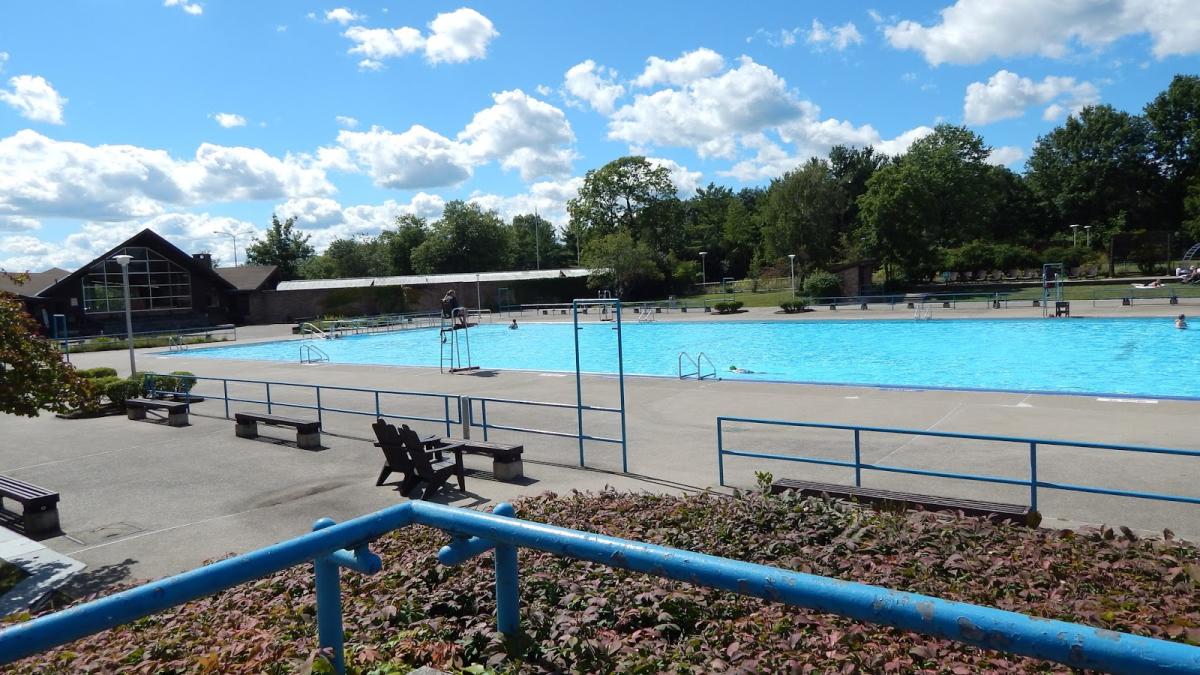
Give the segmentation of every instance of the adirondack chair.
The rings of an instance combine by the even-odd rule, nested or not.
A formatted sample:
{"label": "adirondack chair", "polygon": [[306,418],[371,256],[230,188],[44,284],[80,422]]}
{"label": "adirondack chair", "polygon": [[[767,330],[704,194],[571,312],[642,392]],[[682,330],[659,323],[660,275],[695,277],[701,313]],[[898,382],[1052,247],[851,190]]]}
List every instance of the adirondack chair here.
{"label": "adirondack chair", "polygon": [[381,418],[371,425],[379,441],[373,445],[381,449],[385,457],[385,462],[378,478],[376,485],[381,487],[392,472],[401,472],[403,476],[399,492],[406,497],[420,480],[407,453],[404,440],[401,434],[394,426],[387,423]]}
{"label": "adirondack chair", "polygon": [[399,434],[403,440],[405,449],[417,477],[426,483],[422,496],[422,500],[429,500],[451,475],[457,475],[460,490],[465,491],[465,471],[462,459],[463,443],[455,443],[441,446],[437,450],[454,452],[454,461],[436,458],[432,461],[417,433],[406,425],[402,425]]}

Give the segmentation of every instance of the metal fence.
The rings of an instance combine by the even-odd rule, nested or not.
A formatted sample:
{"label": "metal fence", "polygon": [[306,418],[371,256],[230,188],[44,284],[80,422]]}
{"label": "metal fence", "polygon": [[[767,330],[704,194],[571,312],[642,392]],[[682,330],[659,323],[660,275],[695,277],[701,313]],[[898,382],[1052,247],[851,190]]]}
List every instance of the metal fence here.
{"label": "metal fence", "polygon": [[[488,404],[512,406],[524,406],[538,408],[564,409],[583,412],[622,413],[620,408],[612,407],[536,401],[471,396],[462,398],[469,401],[468,422],[471,427],[482,429],[484,442],[489,440],[489,429],[565,438],[579,439],[579,466],[585,466],[583,441],[593,441],[621,445],[622,463],[627,468],[627,444],[624,438],[593,435],[586,433],[580,428],[568,432],[491,423],[488,419]],[[477,402],[479,413],[478,420],[475,413]]]}
{"label": "metal fence", "polygon": [[[728,456],[775,460],[848,468],[853,470],[854,486],[861,487],[863,470],[981,482],[1004,485],[1029,487],[1030,509],[1038,511],[1038,489],[1046,489],[1192,504],[1200,504],[1200,498],[1182,495],[1116,489],[1039,479],[1038,474],[1038,451],[1040,446],[1066,447],[1187,457],[1200,457],[1200,451],[1193,450],[1021,437],[1002,436],[894,428],[773,420],[722,416],[717,418],[717,451],[719,484],[725,486],[724,458]],[[870,433],[974,440],[1028,445],[1028,479],[913,468],[863,462],[861,454],[861,437],[862,433]],[[727,423],[850,431],[853,436],[853,460],[845,460],[747,451],[727,448],[724,439]]]}
{"label": "metal fence", "polygon": [[511,505],[501,503],[492,514],[422,502],[407,502],[339,524],[325,518],[317,522],[309,534],[7,628],[0,633],[0,664],[4,664],[309,561],[314,562],[317,627],[320,646],[329,652],[336,672],[345,672],[340,567],[366,574],[379,573],[383,563],[368,544],[386,533],[412,525],[424,525],[442,530],[452,538],[438,553],[439,563],[452,566],[494,549],[496,607],[498,630],[508,636],[520,635],[520,617],[518,548],[523,547],[573,559],[591,562],[912,631],[1006,653],[1040,658],[1078,668],[1131,673],[1200,673],[1200,647],[937,598],[548,525],[514,518]]}

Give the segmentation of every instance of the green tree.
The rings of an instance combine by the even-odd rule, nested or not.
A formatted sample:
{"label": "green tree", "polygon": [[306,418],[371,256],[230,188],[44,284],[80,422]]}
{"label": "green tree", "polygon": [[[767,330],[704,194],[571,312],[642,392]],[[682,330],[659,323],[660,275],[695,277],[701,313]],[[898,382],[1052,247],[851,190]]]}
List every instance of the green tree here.
{"label": "green tree", "polygon": [[413,275],[412,253],[428,238],[429,228],[426,219],[410,214],[397,217],[394,229],[386,229],[379,234],[380,255],[386,264],[386,275]]}
{"label": "green tree", "polygon": [[842,229],[847,230],[856,228],[859,222],[857,200],[867,190],[867,183],[876,170],[888,163],[888,156],[877,152],[870,146],[860,148],[837,145],[832,148],[829,153],[830,172],[842,187],[845,195],[845,206],[842,218]]}
{"label": "green tree", "polygon": [[[80,407],[89,396],[88,386],[85,380],[77,375],[73,366],[64,362],[61,354],[52,342],[37,337],[38,323],[25,311],[22,301],[14,295],[0,290],[0,413],[31,417],[37,416],[42,409],[57,413],[67,413]],[[20,282],[23,278],[0,270],[0,274]]]}
{"label": "green tree", "polygon": [[1191,224],[1199,214],[1185,205],[1190,189],[1200,177],[1200,77],[1188,75],[1176,75],[1166,90],[1145,107],[1144,114],[1150,126],[1149,138],[1155,159],[1163,174],[1161,222],[1173,224],[1185,220]]}
{"label": "green tree", "polygon": [[662,222],[673,215],[666,203],[676,201],[676,191],[666,167],[653,165],[643,156],[626,156],[612,161],[602,167],[587,172],[577,197],[568,201],[567,208],[573,237],[584,247],[590,238],[612,234],[620,230],[628,232],[635,240],[644,240],[662,250],[658,245],[672,238],[664,235],[672,224]]}
{"label": "green tree", "polygon": [[845,192],[830,170],[829,163],[822,159],[813,158],[800,167],[772,181],[767,191],[765,204],[762,211],[762,227],[763,249],[768,259],[778,259],[794,253],[801,276],[812,267],[826,265],[834,256],[834,249],[845,206]]}
{"label": "green tree", "polygon": [[247,249],[247,260],[250,265],[274,265],[279,267],[283,281],[297,278],[300,265],[316,253],[309,243],[310,235],[300,233],[294,230],[294,218],[289,218],[281,223],[274,213],[271,225],[267,231],[265,240],[255,240]]}
{"label": "green tree", "polygon": [[862,225],[861,235],[867,247],[884,265],[885,279],[892,280],[898,270],[907,280],[924,280],[936,271],[939,255],[928,239],[924,226],[928,197],[923,185],[912,177],[915,172],[907,168],[907,159],[902,159],[875,172],[869,181],[867,192],[858,199]]}
{"label": "green tree", "polygon": [[589,286],[597,289],[610,288],[616,296],[625,299],[640,299],[656,293],[660,290],[664,276],[655,259],[655,254],[645,242],[636,242],[628,232],[624,230],[590,239],[583,251],[583,264],[592,270],[588,282]]}
{"label": "green tree", "polygon": [[332,242],[326,250],[322,257],[330,261],[335,272],[335,278],[354,278],[381,275],[385,273],[381,259],[377,259],[376,252],[377,247],[375,238],[360,237],[359,238],[339,239]]}
{"label": "green tree", "polygon": [[412,267],[417,274],[467,272],[478,272],[502,270],[509,258],[507,234],[505,224],[494,211],[485,211],[479,205],[456,200],[446,204],[442,218],[434,223],[428,236],[411,254]]}
{"label": "green tree", "polygon": [[509,250],[512,255],[510,267],[514,269],[551,269],[562,266],[564,260],[564,248],[557,235],[555,226],[546,219],[534,214],[516,215],[508,227]]}

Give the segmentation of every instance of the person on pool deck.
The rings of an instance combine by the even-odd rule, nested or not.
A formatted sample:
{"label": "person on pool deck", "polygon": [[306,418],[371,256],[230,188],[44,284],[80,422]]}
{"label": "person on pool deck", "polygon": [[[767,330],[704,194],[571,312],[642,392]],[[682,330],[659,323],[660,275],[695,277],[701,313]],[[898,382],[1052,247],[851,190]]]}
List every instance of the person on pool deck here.
{"label": "person on pool deck", "polygon": [[1185,329],[1189,326],[1187,326],[1186,318],[1184,314],[1180,314],[1175,322],[1175,327],[1178,329]]}
{"label": "person on pool deck", "polygon": [[517,330],[518,328],[517,320],[514,318],[511,323],[509,327],[510,330]]}

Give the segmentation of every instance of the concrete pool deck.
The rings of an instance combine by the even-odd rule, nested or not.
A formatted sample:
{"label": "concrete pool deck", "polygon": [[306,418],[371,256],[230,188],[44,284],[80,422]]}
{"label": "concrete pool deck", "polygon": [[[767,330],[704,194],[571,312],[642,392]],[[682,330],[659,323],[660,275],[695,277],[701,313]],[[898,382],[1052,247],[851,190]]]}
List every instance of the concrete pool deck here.
{"label": "concrete pool deck", "polygon": [[[112,417],[89,420],[0,417],[0,433],[6,438],[0,473],[59,491],[63,535],[42,543],[89,566],[76,580],[77,589],[97,589],[124,580],[155,578],[194,567],[208,559],[250,550],[305,532],[319,516],[343,520],[402,501],[392,487],[374,487],[383,456],[371,444],[369,417],[328,417],[322,452],[308,452],[285,443],[237,438],[219,400],[196,404],[190,428],[176,428]],[[588,443],[586,469],[579,468],[575,440],[493,431],[492,439],[526,444],[525,482],[516,484],[495,481],[487,458],[468,457],[467,493],[449,492],[448,503],[473,507],[547,491],[618,489],[678,493],[717,486],[715,417],[725,415],[1196,449],[1200,401],[805,385],[731,381],[681,381],[670,378],[628,377],[626,383],[630,474],[622,474],[618,446]],[[476,375],[443,375],[435,369],[324,364],[312,365],[160,356],[161,348],[138,351],[138,368],[149,371],[187,370],[206,376],[574,403],[574,377],[560,373],[484,371]],[[1044,448],[1039,457],[1040,479],[1200,496],[1200,471],[1187,459],[1096,450]],[[863,435],[863,459],[910,467],[1027,477],[1029,447],[909,436]],[[1103,523],[1153,531],[1169,528],[1185,538],[1200,539],[1195,506],[1041,490],[1039,497],[1048,524]],[[849,432],[739,428],[725,434],[726,445],[743,449],[849,459]],[[866,472],[863,484],[1026,504],[1028,489]],[[726,480],[732,487],[753,488],[756,471],[770,471],[776,476],[848,482],[848,469],[727,457]],[[489,422],[573,432],[574,410],[489,406]],[[113,366],[123,373],[129,368],[127,351],[73,355],[77,367]],[[585,378],[587,403],[611,405],[617,400],[613,377]],[[911,311],[817,311],[801,318],[911,318]],[[1040,316],[1040,309],[946,310],[954,318]],[[289,325],[239,328],[239,342],[289,336]],[[1175,316],[1186,307],[1115,307],[1111,316]],[[588,415],[588,433],[616,435],[616,416]],[[797,319],[759,309],[719,320]],[[713,320],[713,314],[670,314],[670,320]],[[413,423],[419,431],[442,432],[437,424]],[[285,440],[287,429],[263,430]]]}

